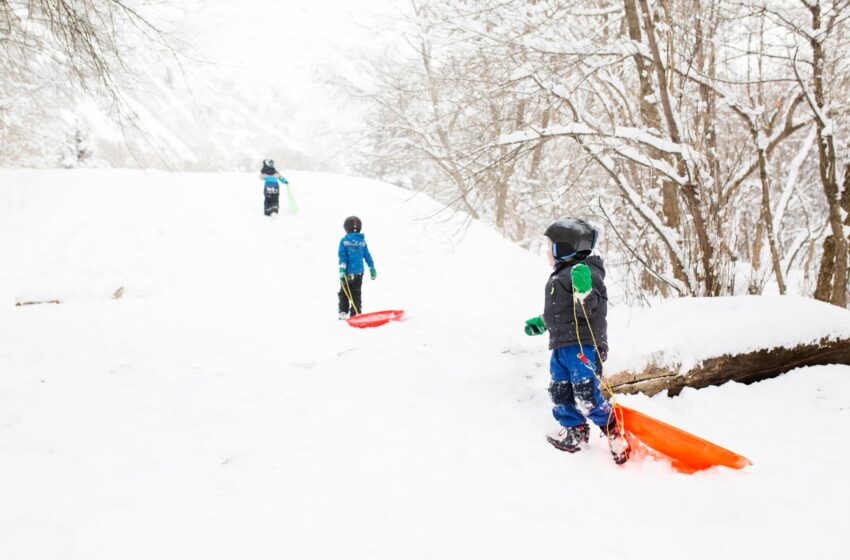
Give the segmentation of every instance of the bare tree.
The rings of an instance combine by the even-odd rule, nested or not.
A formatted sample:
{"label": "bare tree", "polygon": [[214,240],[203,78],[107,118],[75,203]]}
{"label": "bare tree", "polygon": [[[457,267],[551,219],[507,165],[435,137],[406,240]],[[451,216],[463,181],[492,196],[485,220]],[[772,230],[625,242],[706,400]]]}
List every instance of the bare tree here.
{"label": "bare tree", "polygon": [[[127,64],[129,43],[138,39],[159,46],[173,53],[174,40],[158,28],[132,4],[118,0],[0,0],[0,130],[5,152],[17,143],[24,149],[39,139],[26,140],[38,132],[34,131],[39,114],[50,120],[48,107],[52,105],[69,105],[76,92],[83,90],[102,100],[115,119],[124,124],[134,124],[134,116],[124,101],[118,76],[130,70]],[[47,135],[52,127],[46,126]]]}
{"label": "bare tree", "polygon": [[[833,302],[843,306],[836,285],[846,286],[846,274],[835,262],[846,262],[846,238],[834,243],[845,215],[839,210],[847,197],[839,179],[840,142],[834,140],[836,120],[828,115],[847,94],[847,83],[836,74],[847,69],[846,49],[834,49],[843,33],[848,1],[795,4],[798,0],[736,2],[729,0],[581,0],[418,0],[415,20],[420,52],[427,52],[425,88],[410,84],[374,97],[403,111],[408,127],[401,135],[416,138],[439,121],[431,146],[442,151],[430,160],[453,182],[471,214],[491,221],[506,235],[529,239],[524,233],[559,212],[598,214],[615,233],[624,266],[640,269],[628,274],[644,289],[694,295],[734,294],[745,276],[750,293],[760,293],[770,276],[781,294],[801,279],[795,268],[813,267],[813,250],[828,224],[832,233],[822,254],[830,263],[829,282]],[[417,90],[430,92],[429,122],[413,117],[425,114],[416,107]],[[787,39],[791,27],[808,41],[790,57]],[[822,23],[807,24],[800,16],[822,9],[830,14]],[[823,72],[814,72],[818,44],[823,46]],[[812,188],[820,174],[824,189],[830,202]],[[819,174],[814,155],[829,163]]]}

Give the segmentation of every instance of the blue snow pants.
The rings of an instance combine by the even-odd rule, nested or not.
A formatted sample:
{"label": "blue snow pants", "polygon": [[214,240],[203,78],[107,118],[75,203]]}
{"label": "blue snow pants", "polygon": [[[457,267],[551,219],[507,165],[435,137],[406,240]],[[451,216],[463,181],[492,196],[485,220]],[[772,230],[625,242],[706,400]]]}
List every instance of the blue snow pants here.
{"label": "blue snow pants", "polygon": [[[593,346],[576,344],[553,350],[550,363],[551,382],[549,392],[554,404],[553,415],[560,425],[567,427],[573,427],[583,424],[589,419],[598,426],[604,428],[614,423],[615,419],[609,403],[601,394],[597,377],[601,372],[601,368],[597,369],[597,357]],[[586,357],[587,363],[583,362],[580,357],[581,352]]]}

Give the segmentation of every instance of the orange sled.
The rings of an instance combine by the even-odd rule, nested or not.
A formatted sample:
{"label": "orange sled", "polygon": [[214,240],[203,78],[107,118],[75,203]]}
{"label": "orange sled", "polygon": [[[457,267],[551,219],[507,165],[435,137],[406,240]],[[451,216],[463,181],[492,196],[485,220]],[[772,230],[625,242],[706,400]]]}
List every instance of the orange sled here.
{"label": "orange sled", "polygon": [[740,469],[753,463],[749,459],[687,432],[622,405],[616,405],[616,414],[632,446],[633,455],[640,456],[642,452],[654,455],[662,455],[671,461],[672,465],[677,471],[688,474],[716,466],[723,466],[734,469]]}

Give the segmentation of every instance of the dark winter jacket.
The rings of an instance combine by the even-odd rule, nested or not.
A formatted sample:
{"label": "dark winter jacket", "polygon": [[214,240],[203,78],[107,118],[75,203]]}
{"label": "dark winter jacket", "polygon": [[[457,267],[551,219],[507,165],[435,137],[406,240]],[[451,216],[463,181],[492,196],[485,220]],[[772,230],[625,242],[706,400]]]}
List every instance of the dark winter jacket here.
{"label": "dark winter jacket", "polygon": [[339,258],[339,264],[346,266],[346,274],[351,275],[364,273],[363,261],[364,259],[370,268],[374,268],[374,263],[370,253],[363,234],[351,232],[347,234],[341,239],[338,252]]}
{"label": "dark winter jacket", "polygon": [[[608,346],[607,335],[607,292],[604,282],[605,272],[602,260],[599,256],[591,256],[584,260],[575,260],[557,265],[546,285],[546,295],[543,318],[550,336],[549,349],[555,349],[578,343],[580,337],[582,344],[592,345],[591,328],[599,346],[599,351],[603,360],[607,357]],[[584,301],[584,307],[589,318],[590,328],[580,305],[574,310],[573,289],[570,272],[573,266],[584,261],[591,270],[592,284],[591,293],[587,295]],[[574,316],[579,320],[576,328]]]}

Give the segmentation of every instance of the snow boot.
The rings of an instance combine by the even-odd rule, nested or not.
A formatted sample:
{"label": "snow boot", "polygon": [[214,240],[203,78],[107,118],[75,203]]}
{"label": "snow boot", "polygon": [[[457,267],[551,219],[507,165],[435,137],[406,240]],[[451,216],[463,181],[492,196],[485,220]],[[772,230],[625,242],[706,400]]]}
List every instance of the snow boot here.
{"label": "snow boot", "polygon": [[338,316],[339,320],[346,320],[349,318],[349,314],[344,312],[339,312]]}
{"label": "snow boot", "polygon": [[619,465],[623,464],[628,460],[630,453],[630,446],[625,436],[621,433],[615,422],[614,424],[608,427],[602,428],[602,435],[607,437],[612,457],[615,463]]}
{"label": "snow boot", "polygon": [[582,424],[574,427],[561,427],[559,431],[547,435],[547,441],[557,449],[571,453],[574,453],[581,450],[581,445],[589,442],[589,426],[586,424]]}

